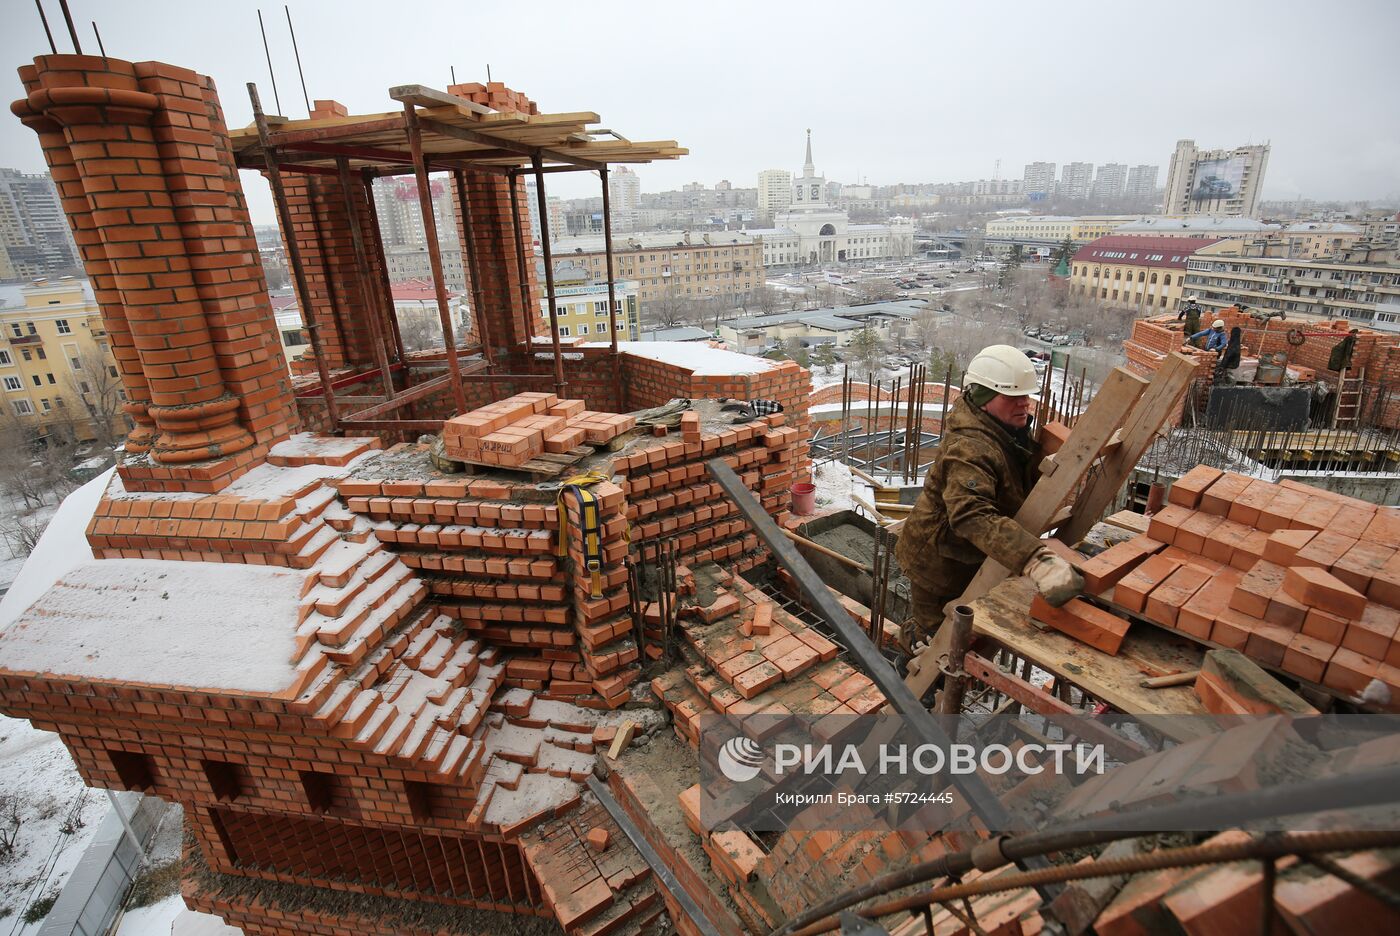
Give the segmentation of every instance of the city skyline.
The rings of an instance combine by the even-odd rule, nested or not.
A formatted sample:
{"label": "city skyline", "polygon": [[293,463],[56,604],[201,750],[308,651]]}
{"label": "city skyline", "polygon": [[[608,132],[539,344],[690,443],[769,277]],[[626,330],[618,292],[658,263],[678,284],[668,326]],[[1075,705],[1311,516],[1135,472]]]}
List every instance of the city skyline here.
{"label": "city skyline", "polygon": [[[979,10],[936,4],[927,8],[878,3],[850,21],[845,7],[811,2],[805,22],[842,24],[820,56],[791,56],[783,50],[798,38],[788,7],[713,7],[708,18],[676,32],[654,16],[597,16],[568,5],[545,3],[533,31],[472,30],[468,12],[444,3],[426,3],[414,18],[385,17],[368,4],[347,0],[330,17],[315,3],[294,4],[300,53],[311,98],[340,96],[353,114],[389,111],[388,86],[410,82],[446,88],[451,67],[463,82],[493,76],[557,112],[588,104],[611,126],[637,140],[674,136],[692,155],[639,172],[643,192],[677,189],[689,181],[726,179],[748,188],[762,169],[800,167],[802,133],[812,127],[822,174],[832,180],[886,184],[992,179],[999,158],[1002,178],[1017,178],[1024,164],[1043,159],[1166,165],[1176,140],[1189,137],[1210,148],[1271,141],[1274,150],[1263,198],[1386,201],[1400,197],[1400,105],[1383,96],[1373,101],[1338,97],[1325,82],[1300,82],[1285,95],[1271,94],[1268,82],[1220,81],[1224,53],[1212,49],[1209,68],[1183,69],[1180,59],[1190,23],[1208,14],[1215,33],[1257,37],[1230,49],[1229,72],[1241,74],[1310,55],[1316,35],[1347,32],[1349,80],[1381,88],[1398,73],[1386,39],[1400,24],[1400,10],[1356,1],[1316,9],[1303,3],[1275,4],[1265,22],[1250,8],[1191,3],[1174,6],[1172,20],[1107,4],[1102,15],[1047,20],[1028,6]],[[97,17],[108,52],[132,60],[167,56],[174,37],[217,81],[232,127],[251,119],[244,83],[255,80],[270,111],[275,109],[254,4],[240,1],[211,7],[154,0],[74,7],[80,24]],[[14,69],[48,48],[35,10],[15,5],[0,41],[11,99],[20,96]],[[267,26],[283,110],[294,119],[306,112],[285,21],[273,14]],[[0,164],[31,172],[44,168],[33,135],[11,119],[0,133]],[[721,41],[725,60],[744,63],[744,86],[713,83],[690,57],[712,62]],[[1119,80],[1105,81],[1101,63],[1104,50],[1122,49],[1124,36],[1132,37],[1136,65]],[[549,194],[570,198],[597,194],[597,179],[552,175]],[[271,222],[270,198],[257,174],[244,172],[253,219]],[[825,78],[815,86],[783,80],[805,60]],[[627,54],[597,57],[580,76],[576,51],[604,46]],[[1347,141],[1316,132],[1313,116],[1325,113],[1331,125],[1352,128]],[[920,98],[930,68],[963,78],[930,91]],[[910,36],[926,36],[929,44],[899,52]],[[54,30],[61,52],[70,46],[62,28]],[[88,52],[95,44],[88,26],[80,33]],[[741,16],[746,28],[734,31],[729,16]]]}

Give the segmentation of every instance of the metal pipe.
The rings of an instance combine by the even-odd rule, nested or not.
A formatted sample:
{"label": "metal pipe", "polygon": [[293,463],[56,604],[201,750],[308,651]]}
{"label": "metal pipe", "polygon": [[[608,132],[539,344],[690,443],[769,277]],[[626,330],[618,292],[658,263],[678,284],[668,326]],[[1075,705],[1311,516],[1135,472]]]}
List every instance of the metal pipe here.
{"label": "metal pipe", "polygon": [[51,54],[57,54],[56,46],[53,35],[48,22],[46,14],[42,5],[42,0],[35,0],[36,4],[47,40],[50,46]]}
{"label": "metal pipe", "polygon": [[80,55],[83,54],[77,33],[67,0],[59,0],[61,9],[76,53]]}
{"label": "metal pipe", "polygon": [[491,337],[474,240],[474,223],[467,194],[466,176],[464,170],[458,169],[454,171],[454,181],[457,192],[458,210],[463,232],[462,240],[466,255],[469,275],[471,279],[471,291],[483,353],[489,367],[494,367],[494,359],[491,344]]}
{"label": "metal pipe", "polygon": [[422,147],[422,135],[414,105],[406,103],[404,107],[406,129],[413,158],[423,224],[450,371],[452,375],[454,400],[458,413],[466,412],[467,408],[456,347],[456,340],[444,278],[442,261],[432,202],[427,166]]}
{"label": "metal pipe", "polygon": [[943,625],[951,628],[951,639],[949,647],[949,676],[938,696],[936,711],[945,715],[956,715],[960,712],[966,687],[967,675],[964,668],[965,658],[971,645],[973,626],[973,609],[968,605],[955,605],[949,620]]}
{"label": "metal pipe", "polygon": [[542,229],[540,237],[546,283],[546,294],[554,360],[555,383],[557,396],[562,399],[566,397],[566,385],[563,370],[556,302],[555,286],[551,247],[547,229],[547,205],[541,157],[537,152],[531,159],[536,178],[536,196]]}
{"label": "metal pipe", "polygon": [[309,297],[302,260],[282,182],[275,148],[269,142],[269,130],[256,85],[250,81],[247,86],[269,182],[283,235],[287,246],[289,264],[303,315],[303,323],[312,347],[332,434],[339,429],[339,414],[329,373],[319,339],[319,324],[311,317]]}
{"label": "metal pipe", "polygon": [[106,56],[105,49],[100,32],[94,19],[91,23],[97,43],[98,43],[100,54],[105,58]]}
{"label": "metal pipe", "polygon": [[[519,185],[518,174],[512,172],[510,176],[510,195],[513,229],[517,260],[519,287],[521,296],[524,331],[527,345],[533,344],[535,320],[538,316],[538,311],[530,304],[527,268],[527,261],[525,255],[519,201]],[[547,226],[549,220],[545,217],[541,219],[541,226]]]}
{"label": "metal pipe", "polygon": [[304,99],[309,116],[312,110],[307,91],[296,37],[288,5],[284,4],[284,9],[294,50],[294,54]]}
{"label": "metal pipe", "polygon": [[275,78],[275,73],[273,69],[271,56],[262,15],[260,8],[257,12],[268,67],[272,86],[274,93],[274,100],[280,116],[282,113],[282,109],[280,105],[280,99]]}
{"label": "metal pipe", "polygon": [[380,319],[381,311],[376,302],[370,286],[372,275],[363,239],[360,218],[352,193],[352,186],[348,158],[341,156],[336,160],[347,219],[359,273],[358,282],[362,305],[369,319],[369,326],[385,394],[390,401],[394,398],[395,392],[390,365],[385,347]]}

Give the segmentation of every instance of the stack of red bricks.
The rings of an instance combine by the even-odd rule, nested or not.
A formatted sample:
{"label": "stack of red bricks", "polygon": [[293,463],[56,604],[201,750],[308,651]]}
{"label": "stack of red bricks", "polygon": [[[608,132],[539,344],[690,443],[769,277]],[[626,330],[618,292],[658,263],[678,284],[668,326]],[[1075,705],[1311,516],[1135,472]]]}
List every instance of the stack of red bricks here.
{"label": "stack of red bricks", "polygon": [[450,86],[449,91],[454,95],[501,112],[512,112],[526,114],[539,114],[538,107],[529,97],[522,93],[509,88],[501,82],[490,81],[485,83],[475,82],[460,83]]}
{"label": "stack of red bricks", "polygon": [[1342,693],[1357,694],[1376,678],[1400,695],[1400,513],[1288,480],[1276,483],[1199,466],[1173,484],[1167,505],[1152,517],[1147,534],[1115,546],[1082,565],[1089,592],[1110,594],[1115,604],[1196,639],[1240,651],[1262,665]]}
{"label": "stack of red bricks", "polygon": [[833,734],[846,723],[840,716],[876,713],[886,701],[871,679],[837,658],[838,646],[790,614],[738,577],[711,566],[700,573],[720,583],[710,604],[682,609],[701,618],[686,624],[682,652],[685,669],[676,668],[652,681],[652,691],[672,711],[675,733],[693,747],[698,747],[701,715],[712,712],[737,720],[758,714],[775,717],[762,720],[764,730],[778,731],[787,716],[835,716],[816,729]]}
{"label": "stack of red bricks", "polygon": [[583,400],[560,400],[552,393],[521,393],[447,420],[443,426],[442,438],[447,456],[461,461],[512,468],[519,467],[544,452],[563,454],[586,443],[604,444],[635,426],[635,416],[588,411]]}
{"label": "stack of red bricks", "polygon": [[649,560],[659,539],[675,539],[683,561],[693,566],[706,561],[726,561],[734,571],[745,571],[767,556],[732,502],[728,499],[706,469],[706,460],[721,457],[760,499],[766,511],[781,523],[787,518],[790,488],[810,446],[800,431],[785,425],[784,414],[777,414],[721,432],[703,433],[694,422],[682,426],[682,439],[659,444],[613,459],[612,468],[628,499],[628,518],[632,524],[632,546]]}
{"label": "stack of red bricks", "polygon": [[509,652],[505,683],[585,705],[615,707],[626,701],[638,656],[627,611],[623,498],[619,486],[605,482],[591,486],[600,506],[603,567],[601,599],[592,597],[593,578],[585,569],[576,500],[566,497],[564,510],[570,518],[567,564],[556,553],[560,507],[552,499],[555,493],[527,483],[442,478],[435,480],[341,480],[338,485],[350,511],[370,519],[375,533],[425,580],[439,609],[477,636]]}

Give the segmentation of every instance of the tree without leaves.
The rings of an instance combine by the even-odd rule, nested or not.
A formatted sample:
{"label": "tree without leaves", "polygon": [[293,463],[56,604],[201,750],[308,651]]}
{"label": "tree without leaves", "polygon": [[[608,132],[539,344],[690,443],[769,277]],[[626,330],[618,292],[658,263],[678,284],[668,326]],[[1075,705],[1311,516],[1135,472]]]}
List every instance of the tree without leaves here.
{"label": "tree without leaves", "polygon": [[123,409],[124,391],[119,375],[113,373],[115,365],[110,357],[94,347],[85,347],[76,362],[71,362],[67,380],[73,397],[80,401],[81,409],[70,408],[69,418],[74,421],[82,420],[89,424],[95,441],[106,449],[114,449],[130,428],[130,421]]}

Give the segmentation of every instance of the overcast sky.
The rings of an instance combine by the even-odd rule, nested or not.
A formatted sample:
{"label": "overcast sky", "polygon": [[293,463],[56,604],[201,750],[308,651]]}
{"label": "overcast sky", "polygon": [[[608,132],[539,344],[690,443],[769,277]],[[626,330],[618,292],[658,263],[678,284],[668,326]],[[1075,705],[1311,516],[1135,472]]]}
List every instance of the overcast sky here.
{"label": "overcast sky", "polygon": [[[1400,201],[1399,5],[1391,0],[1022,3],[1017,0],[893,2],[555,2],[511,3],[291,0],[309,96],[338,99],[357,114],[392,110],[386,89],[405,82],[445,88],[452,65],[463,82],[491,77],[529,95],[546,111],[590,110],[631,139],[677,139],[692,155],[640,169],[643,192],[677,188],[689,181],[753,186],[760,168],[801,168],[804,129],[812,128],[817,169],[838,182],[933,182],[991,178],[999,158],[1002,178],[1018,177],[1029,160],[1150,163],[1165,169],[1176,140],[1187,137],[1208,148],[1272,142],[1264,197]],[[109,54],[130,60],[159,59],[214,77],[231,127],[251,121],[245,82],[256,81],[267,109],[274,109],[254,3],[229,0],[70,0],[85,51],[96,51],[89,21],[96,19]],[[21,93],[14,69],[48,48],[30,0],[4,0],[0,23],[1,78],[11,101]],[[263,4],[283,111],[292,118],[306,116],[282,4]],[[34,135],[6,113],[0,120],[0,165],[35,171],[45,168]],[[596,176],[550,176],[550,192],[564,197],[597,194]],[[270,198],[259,178],[244,173],[255,223],[273,222]],[[60,51],[71,49],[56,0],[44,0]]]}

